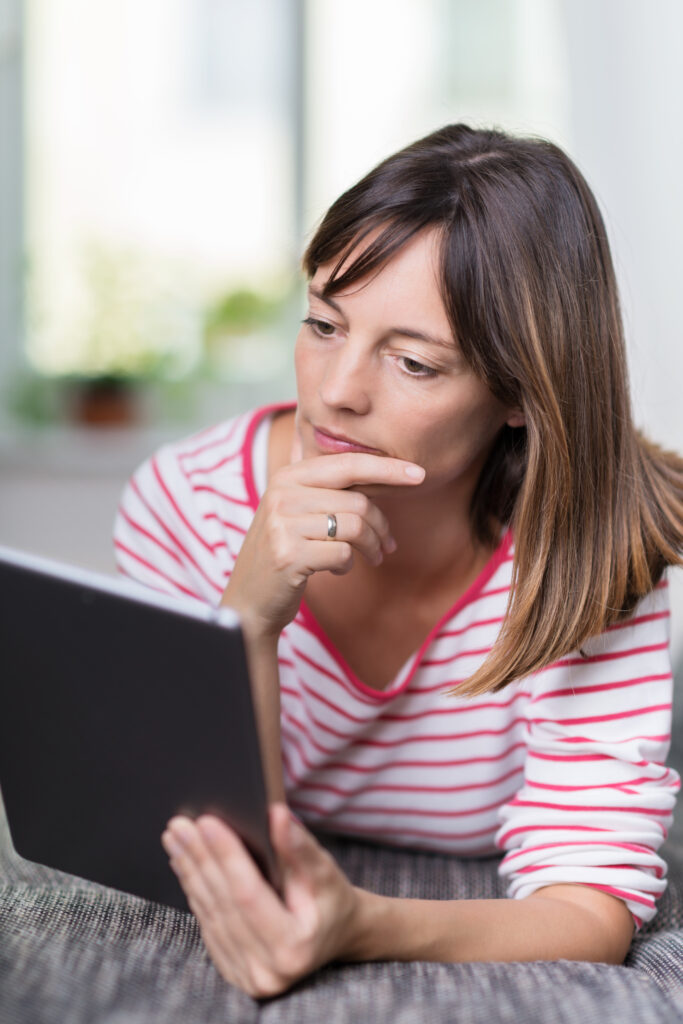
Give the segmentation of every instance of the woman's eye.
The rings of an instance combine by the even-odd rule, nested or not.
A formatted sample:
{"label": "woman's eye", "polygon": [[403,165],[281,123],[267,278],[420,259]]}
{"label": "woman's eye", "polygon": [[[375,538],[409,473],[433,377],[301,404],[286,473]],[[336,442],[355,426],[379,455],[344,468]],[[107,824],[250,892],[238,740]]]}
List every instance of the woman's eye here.
{"label": "woman's eye", "polygon": [[310,326],[316,334],[322,337],[330,337],[336,332],[336,327],[330,323],[316,318],[308,317],[301,322]]}
{"label": "woman's eye", "polygon": [[425,365],[414,359],[404,356],[399,359],[406,373],[413,376],[434,376],[439,372],[431,367]]}

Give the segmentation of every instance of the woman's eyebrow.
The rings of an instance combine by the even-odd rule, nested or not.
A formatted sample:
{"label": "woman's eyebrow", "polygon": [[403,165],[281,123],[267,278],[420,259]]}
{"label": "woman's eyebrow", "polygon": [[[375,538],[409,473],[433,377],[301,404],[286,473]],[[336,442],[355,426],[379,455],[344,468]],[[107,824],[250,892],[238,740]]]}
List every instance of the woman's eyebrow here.
{"label": "woman's eyebrow", "polygon": [[452,354],[455,348],[454,342],[439,338],[426,333],[408,328],[394,327],[390,329],[392,333],[427,342],[433,345],[447,349]]}
{"label": "woman's eyebrow", "polygon": [[343,311],[339,305],[332,299],[326,296],[320,291],[315,288],[310,284],[308,287],[308,295],[316,298],[330,306],[342,316],[345,318]]}
{"label": "woman's eyebrow", "polygon": [[[421,331],[403,327],[391,327],[390,333],[399,335],[423,341],[446,349],[452,353],[455,346],[453,341],[445,340]],[[309,295],[313,296],[331,307],[345,319],[345,314],[339,305],[332,299],[326,296],[310,284],[308,288]]]}

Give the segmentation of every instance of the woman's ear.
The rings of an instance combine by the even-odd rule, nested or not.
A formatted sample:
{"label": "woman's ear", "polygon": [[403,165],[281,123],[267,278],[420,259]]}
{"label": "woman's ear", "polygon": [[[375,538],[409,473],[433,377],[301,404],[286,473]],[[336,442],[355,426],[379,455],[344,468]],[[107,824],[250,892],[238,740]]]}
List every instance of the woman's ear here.
{"label": "woman's ear", "polygon": [[515,428],[525,426],[526,422],[525,414],[519,409],[514,409],[506,421],[506,425]]}

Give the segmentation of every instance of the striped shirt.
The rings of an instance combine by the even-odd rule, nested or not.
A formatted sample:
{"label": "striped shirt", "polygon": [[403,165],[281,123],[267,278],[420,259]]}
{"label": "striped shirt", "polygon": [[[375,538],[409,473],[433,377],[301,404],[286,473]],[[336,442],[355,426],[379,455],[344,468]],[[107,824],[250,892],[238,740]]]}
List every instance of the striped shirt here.
{"label": "striped shirt", "polygon": [[[367,687],[348,666],[303,602],[294,621],[283,630],[279,643],[282,754],[288,800],[295,811],[312,826],[399,845],[462,855],[484,855],[504,851],[499,870],[509,881],[508,895],[521,898],[550,883],[582,883],[624,898],[638,926],[654,916],[656,898],[665,888],[666,865],[656,852],[667,835],[680,779],[665,763],[670,741],[672,688],[667,580],[662,581],[638,606],[631,618],[588,642],[583,649],[498,692],[465,699],[444,692],[473,674],[486,658],[501,628],[511,585],[512,539],[509,532],[477,579],[433,629],[383,692]],[[179,443],[168,444],[136,470],[124,493],[114,529],[118,569],[153,589],[219,603],[265,486],[268,433],[274,406],[234,418]]]}

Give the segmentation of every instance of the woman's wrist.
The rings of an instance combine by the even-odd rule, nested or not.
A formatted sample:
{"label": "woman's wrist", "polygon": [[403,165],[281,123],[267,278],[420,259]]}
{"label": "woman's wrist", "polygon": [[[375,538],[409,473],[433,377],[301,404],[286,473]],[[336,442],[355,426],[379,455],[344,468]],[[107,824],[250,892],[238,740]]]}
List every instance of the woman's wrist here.
{"label": "woman's wrist", "polygon": [[392,933],[392,915],[394,900],[354,886],[355,906],[348,925],[344,943],[338,959],[349,962],[362,962],[394,958],[387,946],[386,937]]}
{"label": "woman's wrist", "polygon": [[231,591],[229,585],[221,597],[220,606],[230,608],[238,617],[245,641],[250,647],[267,649],[277,645],[282,628],[268,620],[242,601],[236,593]]}

